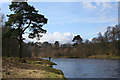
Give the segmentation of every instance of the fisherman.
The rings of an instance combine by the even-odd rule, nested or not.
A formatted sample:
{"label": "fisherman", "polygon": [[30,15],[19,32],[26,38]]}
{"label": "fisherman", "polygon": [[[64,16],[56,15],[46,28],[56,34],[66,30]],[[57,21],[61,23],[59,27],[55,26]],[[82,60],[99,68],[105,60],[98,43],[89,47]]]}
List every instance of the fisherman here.
{"label": "fisherman", "polygon": [[51,59],[51,57],[49,57],[49,62]]}

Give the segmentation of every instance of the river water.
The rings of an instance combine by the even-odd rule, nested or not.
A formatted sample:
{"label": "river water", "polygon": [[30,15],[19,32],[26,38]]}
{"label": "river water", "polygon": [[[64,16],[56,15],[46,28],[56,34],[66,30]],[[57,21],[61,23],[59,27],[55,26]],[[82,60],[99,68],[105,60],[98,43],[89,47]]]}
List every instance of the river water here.
{"label": "river water", "polygon": [[95,59],[86,59],[70,58],[64,58],[66,59],[62,58],[53,58],[50,60],[58,65],[54,65],[53,68],[59,69],[62,70],[66,78],[118,78],[118,61],[116,60],[111,60]]}

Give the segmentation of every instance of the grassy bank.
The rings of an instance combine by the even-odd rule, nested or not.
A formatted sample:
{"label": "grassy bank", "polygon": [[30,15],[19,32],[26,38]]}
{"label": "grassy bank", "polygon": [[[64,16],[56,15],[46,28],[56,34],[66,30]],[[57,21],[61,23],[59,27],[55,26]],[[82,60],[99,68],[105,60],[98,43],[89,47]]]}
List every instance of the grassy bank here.
{"label": "grassy bank", "polygon": [[91,55],[93,56],[89,56],[88,58],[97,59],[111,59],[120,60],[120,56],[107,55]]}
{"label": "grassy bank", "polygon": [[63,72],[60,70],[59,70],[52,68],[52,65],[56,65],[55,63],[51,62],[48,60],[41,59],[37,58],[23,58],[21,59],[17,57],[3,57],[2,60],[2,70],[3,68],[2,73],[3,78],[50,78],[48,79],[52,78],[50,79],[55,78],[53,79],[57,78],[57,80],[62,80],[60,79],[65,80],[65,78]]}

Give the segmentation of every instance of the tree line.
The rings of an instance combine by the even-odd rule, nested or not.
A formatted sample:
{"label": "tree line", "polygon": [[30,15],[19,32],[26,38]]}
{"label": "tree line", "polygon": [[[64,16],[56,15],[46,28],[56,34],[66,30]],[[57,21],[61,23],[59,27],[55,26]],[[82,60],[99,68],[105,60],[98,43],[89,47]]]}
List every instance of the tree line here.
{"label": "tree line", "polygon": [[61,44],[60,46],[59,41],[55,41],[55,43],[53,44],[47,42],[41,43],[29,43],[30,45],[33,44],[31,45],[36,45],[36,49],[33,49],[33,55],[31,56],[38,57],[72,57],[70,58],[75,57],[84,58],[94,55],[107,55],[116,56],[120,56],[120,26],[116,25],[115,26],[111,26],[107,27],[107,29],[103,35],[100,31],[98,34],[98,37],[93,38],[91,41],[87,39],[88,40],[83,41],[83,39],[79,36],[81,35],[74,36],[73,40],[71,40],[75,43],[73,44]]}
{"label": "tree line", "polygon": [[[68,43],[66,44],[60,44],[59,41],[55,41],[54,45],[53,43],[45,42],[44,43],[38,42],[35,43],[31,42],[27,43],[23,42],[23,48],[22,52],[25,53],[21,56],[28,57],[71,57],[71,58],[73,57],[78,58],[76,57],[84,58],[94,55],[107,55],[116,56],[120,56],[120,33],[119,26],[117,25],[115,26],[109,26],[103,35],[100,31],[98,34],[98,37],[93,38],[91,41],[89,40],[82,41],[84,40],[79,36],[81,35],[74,36],[73,40],[71,40],[75,43],[73,44]],[[13,39],[9,40],[10,41],[4,39],[3,41],[3,54],[4,52],[3,56],[19,56],[19,45],[17,40]],[[4,31],[6,27],[3,27],[3,31]],[[4,43],[4,41],[5,41],[7,42]]]}

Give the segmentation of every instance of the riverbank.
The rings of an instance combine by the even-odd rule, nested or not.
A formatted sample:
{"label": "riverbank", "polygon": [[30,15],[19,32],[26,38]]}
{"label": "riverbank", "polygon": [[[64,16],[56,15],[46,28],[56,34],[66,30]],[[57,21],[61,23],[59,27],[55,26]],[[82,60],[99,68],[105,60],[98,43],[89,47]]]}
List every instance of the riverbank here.
{"label": "riverbank", "polygon": [[2,60],[2,77],[5,78],[42,78],[46,79],[44,78],[48,79],[48,78],[52,80],[54,77],[54,79],[56,78],[58,80],[65,80],[65,78],[63,72],[60,70],[59,70],[52,68],[52,65],[56,65],[55,63],[51,62],[48,60],[41,59],[37,58],[21,58],[23,59],[16,57],[3,57]]}
{"label": "riverbank", "polygon": [[91,55],[93,56],[89,56],[88,58],[93,59],[107,59],[116,60],[120,60],[120,56],[107,55]]}
{"label": "riverbank", "polygon": [[[104,55],[94,55],[86,57],[80,57],[72,56],[68,56],[56,57],[51,57],[54,58],[75,58],[88,59],[105,59],[116,60],[120,60],[120,56],[107,55],[103,54]],[[43,58],[47,58],[49,57],[45,57]]]}

